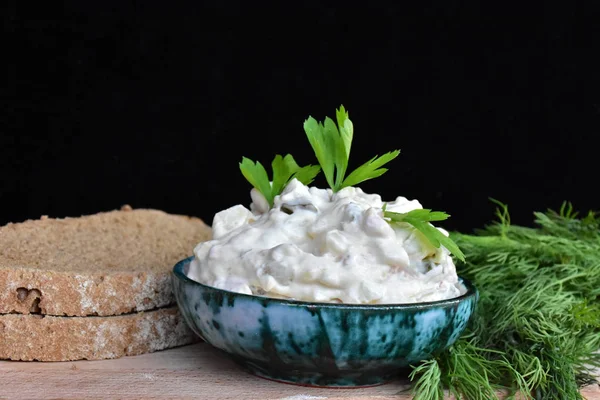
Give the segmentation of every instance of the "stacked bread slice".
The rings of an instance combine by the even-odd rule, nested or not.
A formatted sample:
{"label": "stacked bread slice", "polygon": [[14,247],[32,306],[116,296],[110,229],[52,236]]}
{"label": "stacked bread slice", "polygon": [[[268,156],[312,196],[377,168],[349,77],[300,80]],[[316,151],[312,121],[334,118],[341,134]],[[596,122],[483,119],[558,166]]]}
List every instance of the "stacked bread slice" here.
{"label": "stacked bread slice", "polygon": [[211,238],[211,229],[200,219],[146,209],[133,210],[127,206],[119,210],[76,218],[32,220],[0,227],[0,359],[54,361],[115,358],[125,355],[135,355],[190,343],[197,340],[179,314],[172,291],[171,270],[176,262],[191,255],[195,244]]}

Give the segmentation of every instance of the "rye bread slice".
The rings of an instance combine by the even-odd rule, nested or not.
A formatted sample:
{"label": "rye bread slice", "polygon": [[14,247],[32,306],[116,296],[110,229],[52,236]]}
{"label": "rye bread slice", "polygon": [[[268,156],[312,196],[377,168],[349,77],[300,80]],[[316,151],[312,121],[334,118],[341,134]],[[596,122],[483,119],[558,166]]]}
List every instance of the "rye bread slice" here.
{"label": "rye bread slice", "polygon": [[122,210],[107,212],[76,218],[30,220],[0,227],[0,314],[18,313],[63,316],[109,316],[154,309],[174,304],[171,283],[171,270],[176,262],[191,255],[195,246],[200,242],[211,238],[211,229],[201,219],[179,215],[172,215],[158,210],[142,209],[132,210],[126,205]]}
{"label": "rye bread slice", "polygon": [[14,314],[0,315],[0,359],[31,361],[71,361],[85,359],[92,360],[116,358],[128,355],[137,355],[192,343],[200,339],[187,327],[176,306],[155,310],[118,316],[100,317],[62,317]]}

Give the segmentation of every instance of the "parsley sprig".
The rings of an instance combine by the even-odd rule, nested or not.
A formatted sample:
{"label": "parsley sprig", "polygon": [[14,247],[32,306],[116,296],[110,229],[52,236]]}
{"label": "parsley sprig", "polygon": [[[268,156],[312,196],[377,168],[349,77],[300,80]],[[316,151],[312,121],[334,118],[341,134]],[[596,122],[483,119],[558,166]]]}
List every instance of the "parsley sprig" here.
{"label": "parsley sprig", "polygon": [[331,118],[326,117],[324,122],[319,122],[311,116],[304,123],[305,132],[331,189],[336,192],[345,187],[354,186],[364,181],[378,177],[387,172],[387,168],[381,168],[400,154],[399,149],[380,156],[375,156],[346,176],[354,129],[348,113],[342,105],[336,112],[337,126]]}
{"label": "parsley sprig", "polygon": [[253,161],[245,157],[242,160],[239,164],[240,169],[245,178],[263,195],[271,207],[273,206],[274,198],[281,193],[290,180],[295,178],[306,186],[311,183],[320,171],[320,167],[315,165],[309,165],[301,167],[297,164],[292,155],[288,154],[286,156],[276,155],[271,164],[273,173],[273,177],[271,182],[265,169],[259,161]]}
{"label": "parsley sprig", "polygon": [[425,236],[425,237],[434,247],[438,248],[442,245],[461,261],[465,261],[465,257],[463,253],[453,240],[446,236],[429,223],[435,221],[442,221],[447,219],[451,216],[445,212],[433,211],[429,209],[417,209],[404,213],[391,212],[386,210],[386,204],[383,208],[384,213],[384,217],[393,223],[407,223],[411,225]]}

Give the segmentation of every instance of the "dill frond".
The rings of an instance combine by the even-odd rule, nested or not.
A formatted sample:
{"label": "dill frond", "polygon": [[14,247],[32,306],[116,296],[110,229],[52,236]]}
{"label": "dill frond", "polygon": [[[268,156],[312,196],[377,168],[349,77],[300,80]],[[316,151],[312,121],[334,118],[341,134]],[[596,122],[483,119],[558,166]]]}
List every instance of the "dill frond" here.
{"label": "dill frond", "polygon": [[441,380],[441,371],[438,363],[436,359],[430,359],[413,368],[413,369],[409,377],[411,381],[418,377],[416,383],[412,389],[414,400],[444,400],[444,393]]}
{"label": "dill frond", "polygon": [[[496,200],[498,221],[471,235],[455,233],[451,236],[466,255],[466,261],[457,265],[458,273],[476,284],[480,292],[480,299],[476,313],[465,333],[451,348],[437,357],[435,364],[439,370],[439,377],[425,373],[433,367],[431,363],[421,370],[415,368],[416,388],[439,387],[439,382],[459,399],[496,399],[495,390],[503,389],[519,393],[527,399],[581,399],[579,387],[594,380],[589,368],[600,368],[600,235],[600,222],[596,213],[590,212],[580,219],[570,203],[564,203],[559,211],[535,212],[536,228],[511,225],[507,207]],[[421,400],[438,399],[434,396],[425,396],[431,391],[421,391]]]}

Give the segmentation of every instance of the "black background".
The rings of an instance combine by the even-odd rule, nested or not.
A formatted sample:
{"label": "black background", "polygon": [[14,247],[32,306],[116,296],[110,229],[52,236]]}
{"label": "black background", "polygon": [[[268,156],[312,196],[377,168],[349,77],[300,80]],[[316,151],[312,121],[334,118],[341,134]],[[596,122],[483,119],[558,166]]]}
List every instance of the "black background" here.
{"label": "black background", "polygon": [[4,32],[9,44],[4,51],[5,81],[1,150],[0,224],[48,215],[52,217],[75,216],[113,209],[125,204],[199,216],[210,223],[215,212],[235,204],[249,204],[249,186],[237,168],[242,155],[269,164],[274,154],[291,152],[300,164],[315,162],[301,125],[306,117],[334,116],[335,108],[344,103],[356,127],[351,168],[376,155],[398,148],[403,151],[383,177],[360,185],[367,192],[380,192],[386,201],[399,195],[418,199],[425,207],[448,211],[453,217],[442,226],[467,232],[492,220],[494,207],[489,196],[508,203],[515,223],[531,224],[533,211],[559,207],[563,200],[571,200],[579,210],[599,209],[596,137],[600,127],[600,102],[597,98],[598,14],[582,5],[530,8],[448,2],[407,4],[400,2],[339,3],[335,7],[290,1],[268,6],[254,2],[166,2],[76,2],[63,6],[50,1],[33,6],[15,2],[3,9]]}

